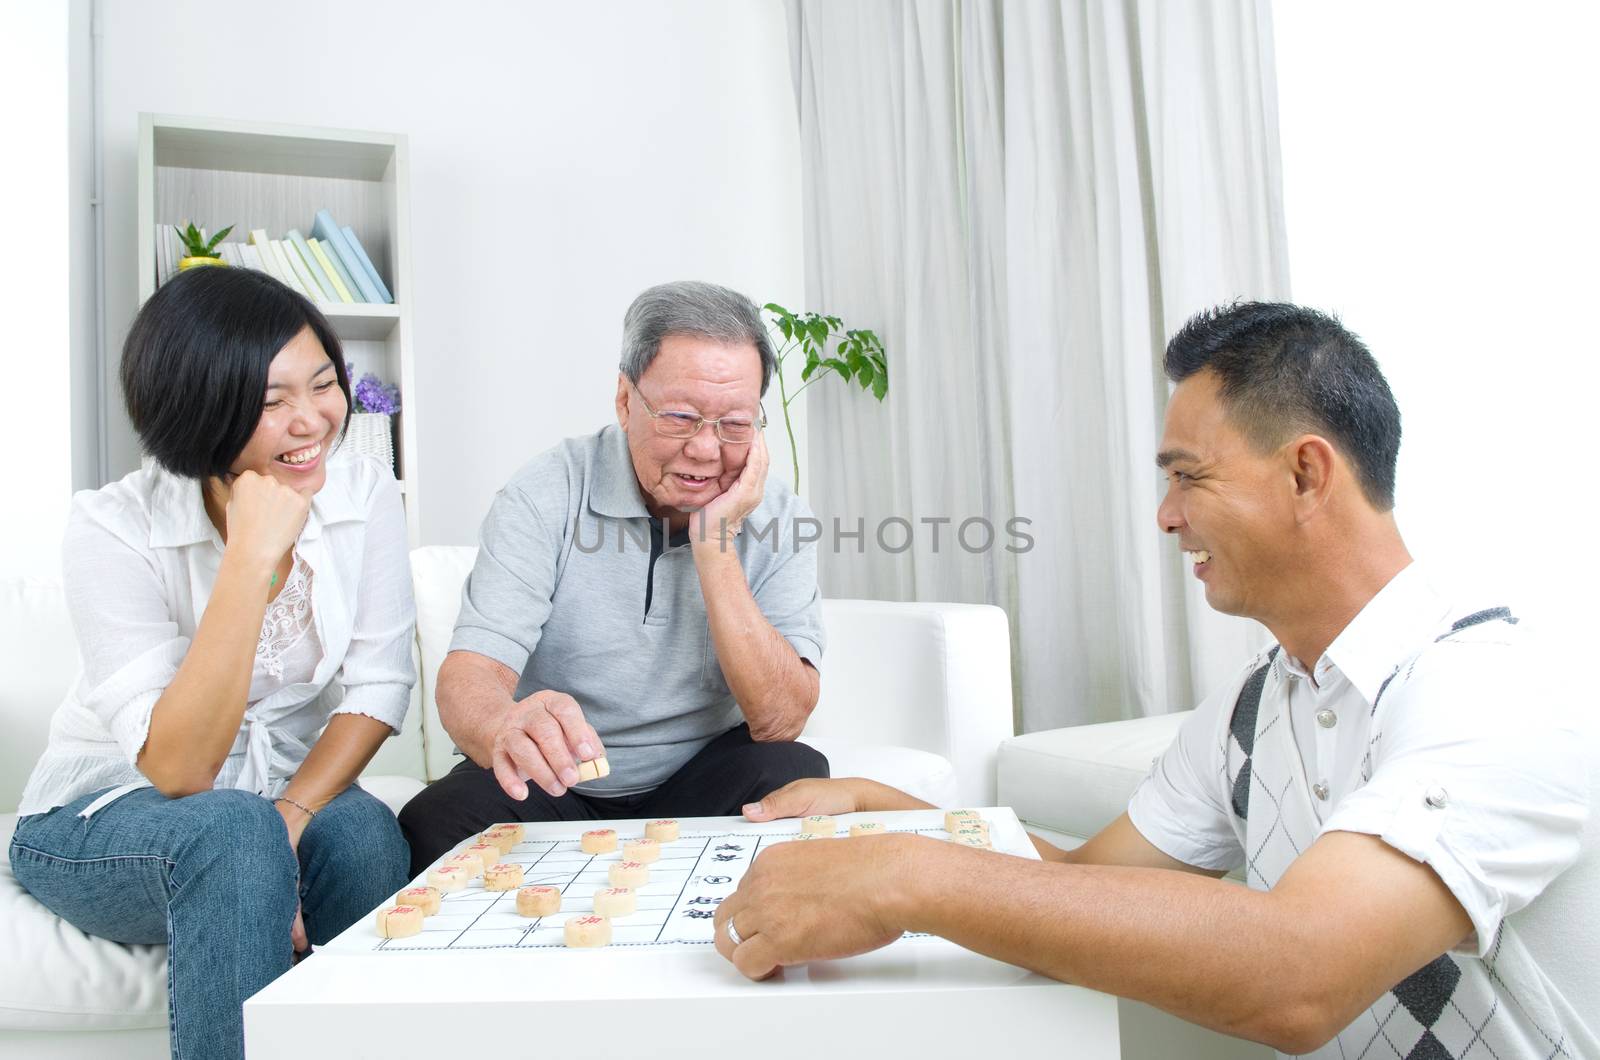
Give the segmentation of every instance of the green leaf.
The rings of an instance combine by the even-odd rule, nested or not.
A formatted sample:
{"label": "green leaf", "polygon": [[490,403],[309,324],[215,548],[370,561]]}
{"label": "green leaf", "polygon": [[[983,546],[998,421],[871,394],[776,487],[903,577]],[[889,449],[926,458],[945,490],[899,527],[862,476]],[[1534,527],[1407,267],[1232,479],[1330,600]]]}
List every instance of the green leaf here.
{"label": "green leaf", "polygon": [[219,232],[214,235],[206,244],[206,250],[211,251],[232,231],[233,225],[229,225]]}
{"label": "green leaf", "polygon": [[808,324],[811,335],[820,348],[825,346],[829,335],[829,329],[827,324],[824,320],[814,317]]}
{"label": "green leaf", "polygon": [[[810,383],[822,372],[833,371],[847,381],[855,381],[882,403],[887,394],[889,379],[886,347],[878,334],[870,329],[846,329],[840,316],[815,311],[795,312],[770,301],[763,308],[774,315],[774,324],[789,342],[785,350],[797,348],[803,352],[805,363],[800,375],[802,383]],[[827,356],[832,344],[833,356]]]}

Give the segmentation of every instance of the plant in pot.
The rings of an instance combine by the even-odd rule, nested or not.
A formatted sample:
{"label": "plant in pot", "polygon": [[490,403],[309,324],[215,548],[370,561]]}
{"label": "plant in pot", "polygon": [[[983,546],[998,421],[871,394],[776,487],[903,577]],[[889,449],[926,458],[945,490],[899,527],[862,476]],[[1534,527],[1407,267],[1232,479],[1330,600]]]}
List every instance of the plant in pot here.
{"label": "plant in pot", "polygon": [[[394,459],[394,434],[392,417],[400,410],[400,394],[398,386],[385,383],[370,371],[359,378],[352,391],[354,407],[345,431],[343,443],[356,453],[374,456],[387,465],[398,475]],[[353,376],[355,370],[352,364],[349,369]]]}
{"label": "plant in pot", "polygon": [[186,226],[174,226],[185,252],[185,256],[179,260],[179,270],[185,270],[198,266],[225,266],[226,263],[215,249],[231,231],[233,226],[229,225],[207,240],[201,231],[191,222]]}
{"label": "plant in pot", "polygon": [[[872,330],[846,329],[839,317],[813,312],[798,315],[775,303],[768,303],[763,308],[771,315],[772,325],[784,340],[776,354],[781,405],[791,453],[794,490],[800,493],[800,472],[790,411],[791,406],[806,389],[831,373],[847,382],[854,380],[881,403],[887,394],[888,380],[885,346]],[[782,371],[785,359],[797,351],[805,360],[800,375],[803,384],[790,394]]]}

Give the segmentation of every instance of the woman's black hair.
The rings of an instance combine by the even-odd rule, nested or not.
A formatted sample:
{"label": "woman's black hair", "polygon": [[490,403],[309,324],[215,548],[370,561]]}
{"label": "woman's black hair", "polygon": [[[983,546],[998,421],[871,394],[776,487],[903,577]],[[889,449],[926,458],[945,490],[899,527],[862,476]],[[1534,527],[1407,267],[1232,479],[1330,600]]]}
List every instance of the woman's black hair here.
{"label": "woman's black hair", "polygon": [[333,363],[348,409],[353,409],[348,373],[340,343],[329,322],[311,302],[271,276],[250,269],[216,266],[191,269],[168,281],[145,303],[131,326],[123,350],[120,372],[126,410],[146,453],[174,474],[191,478],[226,477],[256,429],[263,413],[270,361],[305,328],[310,328]]}

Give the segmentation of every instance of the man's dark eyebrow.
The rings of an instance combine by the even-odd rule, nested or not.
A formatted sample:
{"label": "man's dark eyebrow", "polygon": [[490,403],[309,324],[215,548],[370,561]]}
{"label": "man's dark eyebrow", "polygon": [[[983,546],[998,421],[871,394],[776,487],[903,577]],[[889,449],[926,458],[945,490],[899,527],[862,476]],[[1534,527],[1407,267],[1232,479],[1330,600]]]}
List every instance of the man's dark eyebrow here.
{"label": "man's dark eyebrow", "polygon": [[[333,362],[329,360],[309,378],[313,380],[335,367]],[[287,389],[289,384],[277,383],[270,383],[267,388],[269,392],[275,389]]]}
{"label": "man's dark eyebrow", "polygon": [[1185,461],[1192,463],[1198,463],[1199,459],[1197,455],[1187,450],[1179,448],[1175,449],[1164,450],[1156,456],[1156,467],[1164,469],[1176,462]]}

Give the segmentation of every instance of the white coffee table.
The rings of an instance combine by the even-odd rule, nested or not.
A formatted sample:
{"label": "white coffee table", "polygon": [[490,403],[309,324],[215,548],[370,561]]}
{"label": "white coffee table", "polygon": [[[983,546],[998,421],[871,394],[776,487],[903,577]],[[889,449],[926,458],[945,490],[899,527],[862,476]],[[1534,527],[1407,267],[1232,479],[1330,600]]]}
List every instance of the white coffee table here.
{"label": "white coffee table", "polygon": [[[324,1055],[352,1058],[439,1057],[498,1047],[537,1057],[713,1057],[731,1051],[772,1060],[895,1049],[920,1058],[1048,1049],[1052,1055],[1112,1060],[1120,1055],[1116,998],[1051,980],[930,937],[907,937],[863,957],[786,969],[776,980],[750,983],[714,951],[706,910],[731,889],[760,848],[789,839],[799,830],[795,820],[756,826],[735,817],[683,819],[681,841],[668,845],[640,899],[641,913],[614,922],[617,944],[601,950],[569,950],[560,945],[559,921],[584,909],[614,855],[592,858],[577,852],[576,839],[589,824],[527,824],[524,842],[506,858],[527,865],[527,882],[548,882],[566,889],[562,915],[543,922],[516,917],[513,893],[489,895],[478,886],[449,896],[423,936],[380,942],[368,917],[249,1000],[243,1009],[249,1060],[295,1060]],[[1008,809],[985,810],[997,849],[1023,856],[1037,856]],[[841,816],[840,835],[854,819],[879,820],[893,830],[942,831],[942,811]],[[643,821],[606,822],[625,838],[642,834]]]}

